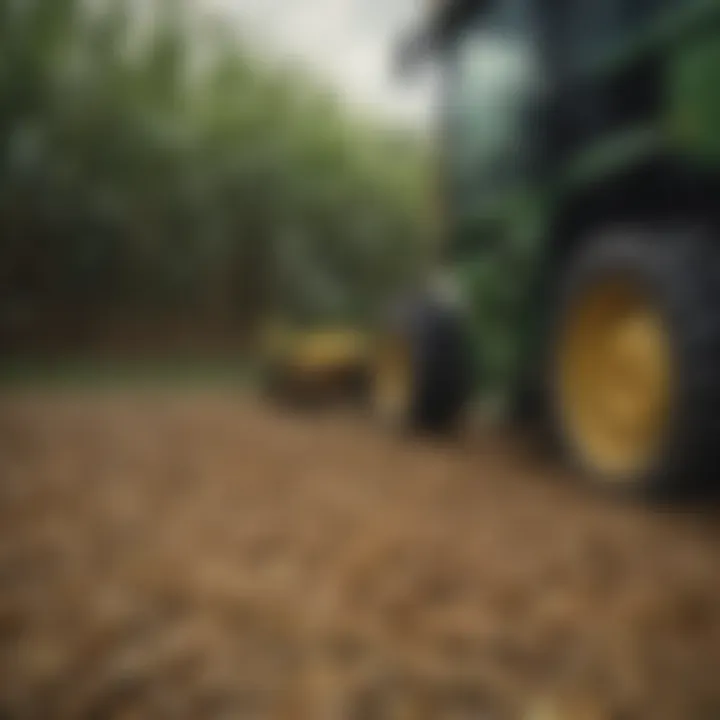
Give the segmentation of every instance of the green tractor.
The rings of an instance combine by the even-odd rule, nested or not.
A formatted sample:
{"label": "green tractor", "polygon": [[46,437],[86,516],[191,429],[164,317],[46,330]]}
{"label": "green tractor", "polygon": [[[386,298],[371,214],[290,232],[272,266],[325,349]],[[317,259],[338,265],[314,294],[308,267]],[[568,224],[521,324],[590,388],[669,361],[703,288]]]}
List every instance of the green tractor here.
{"label": "green tractor", "polygon": [[437,430],[455,425],[470,397],[491,398],[512,417],[549,427],[568,461],[599,486],[645,493],[681,489],[712,476],[720,457],[720,0],[448,0],[434,4],[423,27],[403,46],[400,57],[405,71],[423,59],[438,63],[442,80],[438,105],[439,167],[445,242],[429,286],[397,307],[383,332],[372,385],[373,405],[394,424]]}

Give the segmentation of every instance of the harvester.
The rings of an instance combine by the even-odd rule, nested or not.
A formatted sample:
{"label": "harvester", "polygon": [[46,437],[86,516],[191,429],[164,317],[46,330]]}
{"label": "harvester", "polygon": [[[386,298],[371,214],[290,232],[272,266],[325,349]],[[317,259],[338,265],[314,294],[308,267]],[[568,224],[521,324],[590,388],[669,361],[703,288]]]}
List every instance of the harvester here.
{"label": "harvester", "polygon": [[471,397],[490,399],[511,418],[545,427],[571,465],[601,487],[641,493],[674,491],[713,477],[720,449],[720,0],[448,0],[434,3],[420,27],[402,47],[399,59],[404,73],[426,62],[437,63],[441,78],[438,108],[438,174],[443,211],[444,243],[426,288],[398,305],[381,332],[381,350],[373,360],[372,404],[397,426],[442,430],[457,423]]}

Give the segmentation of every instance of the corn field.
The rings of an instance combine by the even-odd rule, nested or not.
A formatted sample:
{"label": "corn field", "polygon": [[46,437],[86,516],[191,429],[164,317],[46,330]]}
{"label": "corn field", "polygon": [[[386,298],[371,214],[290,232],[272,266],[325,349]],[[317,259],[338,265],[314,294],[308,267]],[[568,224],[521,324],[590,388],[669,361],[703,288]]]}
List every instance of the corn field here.
{"label": "corn field", "polygon": [[292,311],[298,321],[365,319],[383,292],[412,270],[427,237],[424,192],[425,151],[420,141],[392,127],[352,115],[325,86],[295,64],[263,61],[248,43],[191,3],[156,1],[140,4],[127,0],[0,0],[0,347],[7,352],[50,343],[52,347],[71,345],[126,323],[166,324],[171,320],[201,327],[216,326],[242,336],[268,313]]}

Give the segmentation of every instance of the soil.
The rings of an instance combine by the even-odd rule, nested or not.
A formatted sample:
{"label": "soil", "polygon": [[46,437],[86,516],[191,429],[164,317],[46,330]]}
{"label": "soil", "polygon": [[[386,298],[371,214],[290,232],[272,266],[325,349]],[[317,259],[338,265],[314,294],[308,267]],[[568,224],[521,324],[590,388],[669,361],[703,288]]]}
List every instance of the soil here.
{"label": "soil", "polygon": [[529,718],[542,697],[580,696],[597,714],[567,714],[569,720],[596,717],[702,720],[720,717],[720,526],[717,511],[709,507],[671,511],[602,498],[570,479],[518,439],[498,431],[470,430],[461,438],[443,443],[391,437],[348,413],[299,414],[268,406],[235,391],[27,391],[4,392],[0,404],[0,718],[274,718],[320,720]]}

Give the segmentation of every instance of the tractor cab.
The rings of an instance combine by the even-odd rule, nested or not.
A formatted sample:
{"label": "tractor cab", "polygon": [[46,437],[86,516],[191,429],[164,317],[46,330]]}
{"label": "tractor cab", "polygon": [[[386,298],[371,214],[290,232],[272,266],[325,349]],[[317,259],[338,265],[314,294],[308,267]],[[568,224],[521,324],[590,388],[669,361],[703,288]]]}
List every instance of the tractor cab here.
{"label": "tractor cab", "polygon": [[689,4],[678,0],[448,0],[434,3],[424,24],[400,49],[398,65],[406,70],[424,57],[438,64],[442,81],[438,102],[438,124],[444,199],[451,249],[474,251],[479,236],[476,225],[484,214],[489,214],[523,186],[561,182],[563,173],[588,150],[607,139],[648,142],[653,127],[662,120],[669,58],[661,41],[677,20],[677,12]]}

